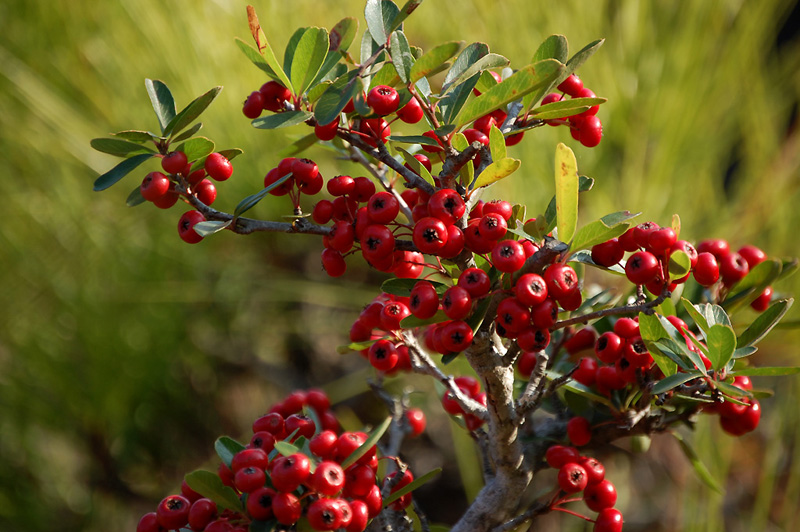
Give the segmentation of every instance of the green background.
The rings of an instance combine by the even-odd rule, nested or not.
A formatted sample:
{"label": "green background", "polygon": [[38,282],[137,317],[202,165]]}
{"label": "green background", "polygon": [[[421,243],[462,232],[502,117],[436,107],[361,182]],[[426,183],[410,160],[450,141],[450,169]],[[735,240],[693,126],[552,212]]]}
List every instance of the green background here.
{"label": "green background", "polygon": [[[266,80],[233,45],[235,35],[249,41],[244,1],[167,0],[51,1],[7,0],[0,4],[0,175],[0,288],[0,530],[134,530],[139,516],[176,489],[184,472],[200,466],[215,467],[211,450],[215,435],[245,436],[251,421],[292,387],[326,386],[335,399],[346,399],[363,390],[364,361],[335,354],[358,310],[373,297],[379,273],[358,271],[330,283],[319,267],[320,242],[313,237],[260,234],[245,238],[225,233],[190,247],[178,239],[175,228],[182,209],[126,208],[124,199],[140,178],[132,176],[107,192],[92,193],[92,181],[117,161],[90,148],[89,140],[118,130],[157,128],[143,84],[145,77],[165,80],[181,106],[217,84],[226,87],[204,117],[204,133],[221,148],[242,147],[232,180],[219,186],[218,208],[231,210],[242,197],[257,190],[285,142],[307,132],[301,127],[273,132],[253,130],[241,113],[242,100]],[[602,36],[607,42],[579,72],[587,86],[610,101],[600,108],[605,137],[597,149],[582,148],[560,127],[531,131],[509,154],[524,160],[521,171],[489,192],[527,204],[530,216],[542,211],[551,195],[554,144],[566,141],[576,152],[580,171],[597,179],[595,190],[580,200],[583,221],[626,208],[664,225],[679,212],[686,239],[728,238],[733,248],[751,242],[775,256],[798,255],[800,138],[796,118],[800,87],[800,44],[787,23],[793,1],[638,2],[634,0],[548,3],[429,0],[406,22],[409,42],[427,49],[446,40],[484,41],[518,67],[527,63],[540,42],[552,32],[567,35],[573,51]],[[627,530],[794,530],[800,495],[800,424],[796,423],[799,380],[785,378],[756,383],[776,390],[776,398],[763,401],[764,417],[758,432],[736,440],[722,434],[715,420],[702,418],[692,439],[701,458],[728,489],[723,497],[708,490],[696,479],[671,437],[656,438],[647,455],[598,451],[618,488]],[[408,453],[421,469],[446,464],[438,490],[422,494],[434,520],[447,520],[475,489],[474,468],[464,467],[465,491],[448,455],[455,442],[457,460],[471,465],[470,443],[449,431],[429,392],[414,399],[427,406],[433,427]],[[291,33],[302,24],[331,27],[344,16],[358,17],[363,32],[362,1],[257,2],[261,22],[279,56]],[[787,329],[766,340],[756,360],[765,365],[799,364],[796,333]],[[311,153],[326,175],[358,171],[324,152]],[[264,201],[252,212],[267,219],[289,213],[288,201]],[[581,530],[582,521],[557,514],[542,525],[548,530]],[[358,397],[345,401],[342,411],[374,416]],[[775,288],[780,293],[800,293],[800,275]],[[799,310],[794,307],[785,319],[796,322]]]}

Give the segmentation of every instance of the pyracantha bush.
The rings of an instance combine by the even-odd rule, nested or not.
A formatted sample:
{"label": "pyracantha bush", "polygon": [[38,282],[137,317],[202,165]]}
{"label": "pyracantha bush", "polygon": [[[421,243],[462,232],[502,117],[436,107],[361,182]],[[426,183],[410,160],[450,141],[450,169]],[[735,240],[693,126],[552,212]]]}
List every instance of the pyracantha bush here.
{"label": "pyracantha bush", "polygon": [[[294,392],[253,422],[253,435],[245,445],[225,436],[214,445],[221,461],[217,472],[197,471],[187,475],[180,494],[169,495],[139,522],[138,532],[189,529],[209,532],[298,528],[319,530],[410,529],[407,511],[415,489],[437,473],[413,474],[398,456],[404,436],[418,436],[425,428],[425,413],[383,390],[383,377],[410,371],[438,380],[443,410],[476,438],[486,466],[485,485],[452,530],[507,531],[550,511],[561,511],[593,522],[595,532],[622,530],[615,486],[590,450],[625,436],[648,436],[695,423],[702,414],[717,416],[722,429],[735,437],[754,430],[760,421],[762,392],[754,389],[749,376],[793,373],[794,368],[758,368],[749,362],[758,342],[774,327],[793,302],[774,293],[771,285],[797,268],[797,260],[772,258],[748,243],[734,251],[725,239],[704,240],[695,245],[681,231],[680,219],[640,222],[636,213],[621,210],[578,228],[578,198],[592,188],[593,179],[579,175],[573,151],[562,143],[555,150],[555,196],[537,218],[526,218],[526,207],[506,200],[482,201],[485,189],[519,170],[521,163],[506,150],[541,126],[563,126],[583,147],[596,147],[603,137],[598,108],[603,102],[575,72],[603,43],[596,40],[570,57],[565,37],[552,35],[536,50],[533,63],[512,69],[508,60],[481,43],[448,42],[425,51],[408,43],[402,24],[421,2],[410,0],[401,9],[389,0],[368,0],[359,62],[349,51],[359,24],[349,17],[328,30],[316,27],[297,29],[280,65],[251,7],[247,13],[256,46],[236,41],[243,52],[268,78],[247,96],[241,110],[256,128],[309,127],[307,135],[285,150],[294,155],[265,162],[264,174],[250,179],[261,190],[239,202],[232,214],[215,209],[217,184],[232,178],[238,149],[218,150],[213,141],[196,135],[201,125],[196,121],[222,88],[213,88],[177,113],[172,94],[162,81],[145,81],[159,123],[160,134],[131,129],[91,143],[96,149],[125,159],[95,182],[95,190],[106,189],[146,162],[160,162],[127,197],[129,206],[149,202],[164,210],[180,202],[190,208],[177,215],[179,237],[191,244],[224,230],[242,234],[266,231],[321,235],[321,263],[330,277],[345,276],[348,264],[359,260],[388,275],[379,292],[352,323],[347,350],[359,352],[376,371],[370,386],[391,412],[385,423],[364,432],[342,431],[327,397],[320,391]],[[327,175],[302,153],[319,141],[361,166],[367,175]],[[291,222],[259,221],[242,215],[269,195],[289,209]],[[549,468],[557,469],[551,494],[529,494],[533,476]],[[474,374],[453,376],[447,363],[464,356]],[[585,283],[587,267],[612,280],[609,287]],[[431,76],[445,71],[442,82],[434,84]]]}

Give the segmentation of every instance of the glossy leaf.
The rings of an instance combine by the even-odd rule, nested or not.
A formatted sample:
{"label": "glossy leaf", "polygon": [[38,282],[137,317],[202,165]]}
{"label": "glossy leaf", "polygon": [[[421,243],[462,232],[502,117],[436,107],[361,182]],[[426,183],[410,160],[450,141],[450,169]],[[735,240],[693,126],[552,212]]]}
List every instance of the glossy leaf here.
{"label": "glossy leaf", "polygon": [[214,152],[215,146],[212,141],[204,137],[196,137],[186,141],[177,148],[177,150],[183,151],[187,157],[187,161],[191,162],[205,158],[209,155]]}
{"label": "glossy leaf", "polygon": [[300,447],[286,441],[276,441],[275,444],[274,449],[277,450],[280,455],[285,456],[290,456],[296,454],[300,452]]}
{"label": "glossy leaf", "polygon": [[338,22],[331,30],[329,36],[330,46],[330,50],[345,53],[353,42],[357,34],[359,24],[357,19],[353,17],[346,17]]}
{"label": "glossy leaf", "polygon": [[159,137],[149,132],[137,130],[126,130],[111,134],[116,137],[133,142],[142,143],[154,141],[158,140]]}
{"label": "glossy leaf", "polygon": [[726,396],[726,400],[731,401],[737,404],[748,404],[742,399],[744,398],[752,396],[752,392],[738,387],[730,383],[722,381],[717,381],[716,384],[717,388]]}
{"label": "glossy leaf", "polygon": [[480,74],[476,74],[462,83],[452,88],[438,103],[438,107],[442,114],[442,119],[444,123],[450,123],[454,122],[456,117],[462,109],[472,93],[472,90],[477,82]]}
{"label": "glossy leaf", "polygon": [[[590,250],[583,249],[576,252],[571,255],[568,260],[570,262],[576,262],[594,267],[602,270],[620,275],[625,275],[625,269],[624,271],[625,262],[623,259],[619,264],[608,267],[603,266],[596,263],[592,260]],[[527,223],[525,227],[529,227]]]}
{"label": "glossy leaf", "polygon": [[578,183],[577,162],[574,154],[570,148],[563,143],[559,143],[556,148],[555,165],[555,190],[558,234],[561,241],[570,242],[575,234],[578,216]]}
{"label": "glossy leaf", "polygon": [[111,138],[95,138],[90,141],[91,147],[98,151],[112,155],[122,157],[126,157],[137,154],[148,153],[154,154],[155,151],[138,143],[132,142],[127,140]]}
{"label": "glossy leaf", "polygon": [[748,367],[733,371],[728,374],[731,376],[771,376],[769,377],[792,375],[800,373],[800,367]]}
{"label": "glossy leaf", "polygon": [[245,446],[238,442],[226,436],[222,436],[216,440],[214,445],[216,453],[225,465],[230,468],[234,455],[245,449]]}
{"label": "glossy leaf", "polygon": [[400,498],[427,483],[437,476],[442,472],[442,468],[436,468],[417,478],[405,486],[390,494],[387,498],[383,500],[383,506],[384,508]]}
{"label": "glossy leaf", "polygon": [[702,375],[699,371],[695,371],[687,373],[677,373],[669,376],[661,380],[654,385],[651,391],[652,395],[658,395],[666,392],[670,390]]}
{"label": "glossy leaf", "polygon": [[732,359],[734,360],[747,357],[755,354],[758,350],[758,348],[753,346],[749,346],[745,347],[740,347],[735,350]]}
{"label": "glossy leaf", "polygon": [[494,161],[483,170],[478,176],[472,188],[478,188],[490,185],[510,175],[520,167],[521,160],[507,157],[502,159]]}
{"label": "glossy leaf", "polygon": [[269,64],[262,53],[248,43],[239,38],[235,38],[235,42],[237,46],[253,64],[267,74],[271,79],[285,83],[281,78]]}
{"label": "glossy leaf", "polygon": [[308,28],[309,27],[303,27],[296,29],[289,39],[284,51],[283,64],[283,69],[291,81],[292,77],[291,69],[295,52],[300,41]]}
{"label": "glossy leaf", "polygon": [[782,262],[777,259],[767,259],[754,267],[742,280],[732,287],[723,305],[732,312],[736,309],[748,305],[754,300],[770,285],[777,280],[781,273],[782,269]]}
{"label": "glossy leaf", "polygon": [[677,341],[671,338],[663,338],[656,341],[655,345],[659,351],[666,355],[676,363],[683,369],[687,371],[698,369],[705,375],[707,374],[704,363],[700,357],[695,351],[689,350],[684,341]]}
{"label": "glossy leaf", "polygon": [[[383,63],[379,70],[371,78],[369,89],[371,89],[380,85],[395,86],[400,83],[400,78],[394,64],[388,61]],[[370,113],[372,112],[370,108]]]}
{"label": "glossy leaf", "polygon": [[113,168],[100,176],[94,181],[93,191],[103,191],[116,183],[144,162],[154,157],[154,154],[141,154],[125,159]]}
{"label": "glossy leaf", "polygon": [[[446,92],[449,88],[474,75],[493,68],[504,67],[509,64],[509,60],[501,55],[492,53],[488,53],[481,57],[471,64],[451,80],[447,84],[443,86],[442,92]],[[454,63],[453,67],[457,65]],[[452,72],[454,68],[449,71]]]}
{"label": "glossy leaf", "polygon": [[399,10],[395,4],[388,0],[367,0],[365,11],[365,17],[369,33],[377,44],[382,45],[386,43],[391,31],[393,22],[399,14]]}
{"label": "glossy leaf", "polygon": [[293,54],[290,70],[290,77],[294,94],[303,94],[315,78],[327,55],[329,44],[328,34],[324,28],[312,27],[306,29],[298,42]]}
{"label": "glossy leaf", "polygon": [[601,98],[596,97],[592,98],[572,98],[546,104],[542,106],[532,109],[530,114],[533,118],[546,120],[550,119],[565,118],[582,112],[587,110],[593,106],[607,102],[607,98]]}
{"label": "glossy leaf", "polygon": [[205,221],[197,223],[193,228],[196,233],[201,236],[204,237],[217,233],[225,229],[231,225],[232,220],[224,221],[215,221]]}
{"label": "glossy leaf", "polygon": [[173,135],[181,131],[188,126],[202,114],[217,96],[223,87],[219,86],[208,91],[194,100],[176,115],[167,126],[164,133],[166,135]]}
{"label": "glossy leaf", "polygon": [[456,58],[446,76],[442,86],[442,92],[447,91],[451,86],[455,85],[457,80],[462,79],[468,79],[462,75],[482,57],[486,56],[489,52],[489,48],[486,43],[476,42],[465,47]]}
{"label": "glossy leaf", "polygon": [[256,193],[245,198],[236,206],[234,213],[234,218],[237,218],[253,207],[265,197],[272,190],[282,184],[292,176],[292,173],[290,172],[265,188],[257,193]]}
{"label": "glossy leaf", "polygon": [[159,122],[162,133],[167,134],[167,125],[172,121],[176,114],[176,108],[173,96],[166,84],[159,80],[145,79],[146,88],[154,110]]}
{"label": "glossy leaf", "polygon": [[762,339],[776,326],[786,313],[793,303],[793,298],[773,302],[769,307],[756,318],[750,326],[739,335],[737,342],[740,347],[753,346]]}
{"label": "glossy leaf", "polygon": [[668,268],[670,279],[679,279],[683,277],[691,271],[691,260],[688,254],[681,250],[676,250],[675,252],[671,253],[669,257]]}
{"label": "glossy leaf", "polygon": [[393,64],[401,81],[405,84],[410,82],[411,69],[414,63],[414,58],[411,52],[409,44],[407,39],[403,32],[398,30],[391,33],[391,47],[390,51]]}
{"label": "glossy leaf", "polygon": [[566,69],[557,79],[556,83],[560,83],[564,79],[574,72],[588,60],[599,48],[603,44],[605,39],[599,39],[588,44],[569,59],[566,64]]}
{"label": "glossy leaf", "polygon": [[352,352],[358,352],[368,348],[378,340],[377,337],[376,339],[363,342],[357,342],[346,345],[341,345],[336,348],[337,353],[342,355],[351,353]]}
{"label": "glossy leaf", "polygon": [[408,144],[417,144],[431,146],[440,146],[437,142],[429,137],[420,135],[402,136],[397,135],[393,135],[387,138],[389,141]]}
{"label": "glossy leaf", "polygon": [[647,348],[654,360],[665,376],[668,377],[677,373],[677,363],[670,357],[661,350],[657,344],[659,340],[669,338],[669,334],[662,323],[656,315],[650,315],[640,312],[639,315],[639,324],[640,334]]}
{"label": "glossy leaf", "polygon": [[238,148],[232,148],[230,149],[219,150],[217,153],[219,153],[228,159],[229,161],[232,160],[239,155],[243,154],[243,150]]}
{"label": "glossy leaf", "polygon": [[253,127],[260,129],[275,129],[297,125],[305,122],[313,116],[309,111],[285,111],[254,119],[252,122]]}
{"label": "glossy leaf", "polygon": [[141,194],[141,190],[140,186],[136,186],[129,194],[126,200],[126,206],[130,207],[134,207],[139,205],[145,203],[146,201]]}
{"label": "glossy leaf", "polygon": [[374,446],[375,446],[391,424],[392,419],[390,415],[378,426],[372,431],[370,433],[364,444],[363,444],[352,453],[341,463],[341,467],[345,470],[363,456]]}
{"label": "glossy leaf", "polygon": [[698,327],[703,331],[708,331],[709,327],[708,322],[705,317],[702,310],[696,306],[689,300],[685,298],[680,298],[684,308],[689,314]]}
{"label": "glossy leaf", "polygon": [[172,140],[173,143],[181,142],[194,136],[203,126],[202,122],[197,122],[190,128],[174,138]]}
{"label": "glossy leaf", "polygon": [[627,222],[639,216],[642,213],[632,213],[629,211],[620,211],[605,216],[582,227],[577,231],[571,245],[572,250],[588,249],[597,244],[605,242],[622,234],[632,225]]}
{"label": "glossy leaf", "polygon": [[406,162],[416,174],[422,177],[427,182],[433,186],[434,182],[433,178],[427,168],[420,163],[414,156],[399,146],[395,146],[395,149],[400,152]]}
{"label": "glossy leaf", "polygon": [[[403,297],[409,297],[412,289],[419,280],[417,279],[410,279],[392,278],[383,282],[381,286],[381,291],[390,294]],[[449,287],[448,285],[434,281],[429,281],[434,287],[438,295],[442,296]]]}
{"label": "glossy leaf", "polygon": [[550,36],[539,46],[534,54],[531,62],[533,63],[547,59],[555,59],[562,63],[566,61],[568,57],[568,42],[565,36],[557,34]]}
{"label": "glossy leaf", "polygon": [[323,94],[319,99],[315,107],[314,115],[317,122],[321,125],[326,125],[334,121],[341,113],[350,100],[356,95],[361,85],[357,82],[358,70],[354,69],[337,79]]}
{"label": "glossy leaf", "polygon": [[287,88],[291,87],[291,83],[286,73],[280,64],[274,52],[268,42],[266,36],[261,28],[253,7],[248,5],[248,19],[250,26],[251,32],[257,44],[258,50],[263,56],[267,64],[282,85]]}
{"label": "glossy leaf", "polygon": [[712,363],[712,367],[717,371],[725,367],[733,355],[736,348],[736,335],[732,328],[719,324],[712,325],[708,332],[706,342],[708,349],[708,356]]}
{"label": "glossy leaf", "polygon": [[702,463],[694,449],[686,442],[682,436],[675,432],[670,432],[677,440],[684,454],[688,458],[696,473],[699,479],[711,489],[720,494],[724,494],[724,490],[709,471],[706,466]]}
{"label": "glossy leaf", "polygon": [[291,144],[285,147],[278,153],[278,157],[283,158],[295,156],[302,152],[319,141],[319,140],[314,133],[311,133],[302,137]]}
{"label": "glossy leaf", "polygon": [[460,50],[464,43],[463,41],[451,41],[437,46],[422,55],[413,65],[410,72],[410,82],[415,83],[422,78],[436,71]]}
{"label": "glossy leaf", "polygon": [[[611,406],[611,403],[608,398],[600,394],[580,383],[574,380],[570,380],[562,387],[571,392],[579,395],[594,402]],[[547,375],[549,379],[559,378],[561,375],[548,370]]]}
{"label": "glossy leaf", "polygon": [[523,97],[530,92],[548,84],[563,71],[564,66],[557,61],[550,59],[523,67],[506,79],[468,103],[464,108],[458,118],[458,124],[465,125],[480,117]]}
{"label": "glossy leaf", "polygon": [[223,509],[227,509],[236,512],[243,512],[243,507],[241,501],[233,489],[223,484],[221,479],[217,474],[207,471],[197,470],[185,475],[185,480],[191,489],[214,502]]}
{"label": "glossy leaf", "polygon": [[442,310],[439,310],[430,318],[424,319],[418,318],[415,316],[411,315],[401,320],[400,325],[403,329],[411,329],[451,320]]}
{"label": "glossy leaf", "polygon": [[419,7],[423,0],[407,0],[405,4],[399,9],[399,11],[392,21],[389,31],[393,31],[400,27],[407,17],[414,11]]}
{"label": "glossy leaf", "polygon": [[499,161],[507,157],[507,151],[505,142],[505,138],[499,128],[492,123],[489,135],[489,144],[493,161]]}

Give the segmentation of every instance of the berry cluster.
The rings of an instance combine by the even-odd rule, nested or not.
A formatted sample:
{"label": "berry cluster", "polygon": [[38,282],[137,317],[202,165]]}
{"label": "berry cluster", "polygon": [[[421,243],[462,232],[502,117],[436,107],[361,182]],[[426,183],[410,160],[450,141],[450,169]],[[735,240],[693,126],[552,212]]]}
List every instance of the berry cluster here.
{"label": "berry cluster", "polygon": [[[181,487],[181,493],[164,498],[155,511],[145,514],[138,523],[137,532],[162,532],[190,527],[194,532],[244,532],[252,523],[270,522],[288,526],[296,525],[302,518],[313,530],[326,531],[343,529],[349,532],[362,532],[369,521],[381,512],[383,504],[381,489],[384,484],[394,493],[411,483],[415,477],[406,469],[389,474],[382,482],[377,475],[378,459],[376,446],[364,450],[369,435],[362,432],[342,432],[330,406],[329,398],[319,389],[295,391],[253,423],[253,434],[247,446],[238,445],[236,452],[220,463],[217,474],[221,483],[231,489],[241,502],[239,509],[222,509],[212,500],[195,491],[185,480]],[[412,409],[407,412],[410,434],[417,435],[424,429],[425,419],[420,410]],[[411,492],[401,496],[390,505],[393,510],[401,511],[411,503]]]}
{"label": "berry cluster", "polygon": [[572,514],[591,521],[590,519],[560,506],[566,503],[581,500],[569,498],[578,493],[583,492],[582,500],[590,510],[598,513],[593,528],[594,532],[618,532],[622,530],[623,520],[621,512],[614,508],[617,498],[616,489],[612,482],[605,478],[605,468],[597,459],[587,456],[582,456],[576,448],[562,445],[553,445],[546,450],[545,459],[549,466],[558,470],[558,480],[559,491],[550,502],[550,509]]}
{"label": "berry cluster", "polygon": [[[596,147],[602,139],[602,124],[597,114],[600,105],[594,105],[587,110],[575,115],[567,117],[567,119],[547,120],[548,124],[554,126],[565,124],[569,125],[572,137],[586,147]],[[547,94],[542,100],[542,105],[561,101],[565,99],[565,95],[575,98],[596,98],[595,93],[584,86],[582,81],[576,74],[572,74],[556,87],[563,94],[553,93]]]}

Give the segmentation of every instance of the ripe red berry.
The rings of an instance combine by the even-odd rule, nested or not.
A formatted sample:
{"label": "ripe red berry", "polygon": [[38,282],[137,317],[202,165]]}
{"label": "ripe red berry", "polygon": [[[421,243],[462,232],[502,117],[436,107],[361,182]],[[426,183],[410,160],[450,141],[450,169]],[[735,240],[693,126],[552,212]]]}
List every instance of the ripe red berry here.
{"label": "ripe red berry", "polygon": [[143,515],[140,519],[138,523],[136,528],[136,532],[164,532],[165,529],[159,524],[158,519],[156,512],[150,512]]}
{"label": "ripe red berry", "polygon": [[204,168],[209,177],[218,181],[224,181],[230,178],[233,172],[233,167],[229,160],[223,155],[217,152],[213,152],[205,159]]}
{"label": "ripe red berry", "polygon": [[733,252],[722,257],[719,261],[720,274],[725,286],[730,287],[743,279],[749,271],[749,267],[748,263],[739,253]]}
{"label": "ripe red berry", "polygon": [[745,259],[750,269],[752,269],[758,264],[767,259],[767,255],[762,250],[755,246],[751,245],[745,245],[740,248],[737,253]]}
{"label": "ripe red berry", "polygon": [[145,200],[153,202],[165,196],[169,191],[171,182],[167,176],[160,172],[155,171],[147,174],[140,185],[140,193]]}
{"label": "ripe red berry", "polygon": [[310,487],[319,493],[326,496],[331,496],[340,492],[344,486],[346,478],[344,472],[339,464],[333,461],[328,460],[319,463],[311,477]]}
{"label": "ripe red berry", "polygon": [[654,253],[660,254],[671,248],[677,242],[677,236],[674,230],[670,227],[662,227],[651,232],[648,237],[647,242],[647,248]]}
{"label": "ripe red berry", "polygon": [[243,469],[250,467],[261,469],[266,469],[269,463],[269,458],[267,452],[259,448],[251,448],[242,450],[236,453],[231,462],[231,470],[235,473]]}
{"label": "ripe red berry", "polygon": [[479,268],[471,267],[473,268],[468,268],[461,273],[458,279],[457,285],[466,289],[473,298],[480,298],[488,294],[491,287],[491,282],[487,273]]}
{"label": "ripe red berry", "polygon": [[217,190],[213,183],[209,179],[204,179],[194,186],[192,190],[195,196],[199,201],[208,206],[214,203],[217,195]]}
{"label": "ripe red berry", "polygon": [[719,260],[730,252],[730,248],[728,242],[722,239],[711,239],[702,241],[698,244],[697,249],[698,253],[702,253],[707,252],[713,255]]}
{"label": "ripe red berry", "polygon": [[551,337],[550,332],[546,329],[538,329],[533,327],[529,327],[520,332],[517,338],[517,343],[519,347],[525,351],[532,352],[537,352],[543,350],[549,345]]}
{"label": "ripe red berry", "polygon": [[383,143],[391,134],[391,130],[388,123],[382,117],[377,119],[363,119],[360,121],[359,130],[363,135],[366,135],[365,142],[374,148],[376,144],[375,139],[380,139]]}
{"label": "ripe red berry", "polygon": [[591,425],[588,419],[578,416],[569,420],[567,424],[567,434],[572,444],[578,447],[585,445],[591,440]]}
{"label": "ripe red berry", "polygon": [[235,472],[234,479],[234,484],[237,490],[243,493],[249,493],[259,488],[263,487],[266,480],[266,474],[264,469],[253,467],[246,467]]}
{"label": "ripe red berry", "polygon": [[397,349],[391,341],[382,338],[370,346],[369,351],[369,361],[372,366],[379,371],[386,372],[392,370],[398,362],[398,354]]}
{"label": "ripe red berry", "polygon": [[432,139],[439,147],[425,144],[422,144],[422,149],[426,152],[430,153],[434,153],[443,152],[444,148],[441,142],[435,132],[431,130],[425,132],[421,135]]}
{"label": "ripe red berry", "polygon": [[158,506],[156,512],[158,523],[164,528],[170,530],[176,530],[188,524],[188,520],[191,504],[187,498],[181,495],[170,495],[163,499]]}
{"label": "ripe red berry", "polygon": [[556,304],[553,300],[548,298],[541,303],[532,307],[530,313],[531,321],[535,327],[543,329],[548,329],[556,323],[558,314],[558,308]]}
{"label": "ripe red berry", "polygon": [[411,314],[406,304],[400,301],[392,301],[384,305],[380,314],[380,325],[382,329],[388,331],[401,329],[400,322]]}
{"label": "ripe red berry", "polygon": [[173,151],[162,158],[161,165],[165,172],[169,174],[179,174],[186,166],[188,162],[186,154],[180,151]]}
{"label": "ripe red berry", "polygon": [[596,484],[604,480],[605,472],[604,466],[595,458],[586,456],[582,456],[578,459],[578,463],[586,470],[588,480],[587,485],[591,485]]}
{"label": "ripe red berry", "polygon": [[[274,489],[265,486],[254,491],[248,495],[246,503],[247,511],[253,519],[261,521],[270,520],[273,516],[273,500],[276,494]],[[202,530],[202,528],[198,528],[192,527],[196,530]]]}
{"label": "ripe red berry", "polygon": [[181,216],[178,223],[178,230],[180,238],[186,242],[192,244],[200,242],[203,238],[203,237],[194,231],[194,226],[198,223],[205,221],[203,214],[195,210],[191,211],[188,211]]}
{"label": "ripe red berry", "polygon": [[559,445],[552,445],[547,450],[545,454],[545,459],[548,465],[553,468],[560,469],[567,464],[577,462],[580,455],[577,448]]}
{"label": "ripe red berry", "polygon": [[277,112],[282,111],[284,107],[284,102],[290,100],[292,96],[291,91],[276,81],[269,81],[262,85],[260,89],[263,99],[263,108],[268,111]]}
{"label": "ripe red berry", "polygon": [[619,510],[612,508],[606,508],[599,512],[593,528],[593,532],[621,532],[623,528],[623,518],[621,513]]}
{"label": "ripe red berry", "polygon": [[435,254],[444,247],[447,241],[448,233],[446,226],[442,221],[434,217],[425,217],[417,222],[414,227],[412,239],[415,245],[420,252],[430,254]]}
{"label": "ripe red berry", "polygon": [[383,85],[379,85],[370,90],[366,98],[367,103],[373,110],[377,114],[381,116],[385,116],[394,112],[398,109],[399,103],[399,96],[396,90],[391,87]]}
{"label": "ripe red berry", "polygon": [[584,501],[589,508],[595,512],[599,512],[607,508],[612,508],[616,502],[617,498],[617,493],[613,484],[609,480],[605,479],[595,484],[589,485],[585,488],[584,495]]}
{"label": "ripe red berry", "polygon": [[293,491],[299,486],[306,481],[310,474],[310,462],[308,457],[301,453],[296,453],[289,456],[282,456],[275,458],[271,472],[271,481],[276,490],[283,492],[289,492]]}
{"label": "ripe red berry", "polygon": [[356,499],[349,502],[352,514],[352,518],[349,524],[345,527],[346,532],[363,532],[366,528],[369,517],[369,509],[366,503],[361,500]]}
{"label": "ripe red berry", "polygon": [[597,369],[598,365],[595,359],[588,357],[582,357],[578,362],[578,369],[573,373],[572,378],[576,381],[586,386],[591,386],[595,383]]}
{"label": "ripe red berry", "polygon": [[455,190],[449,189],[442,189],[435,192],[430,198],[428,202],[428,210],[431,216],[440,219],[447,225],[452,225],[464,215],[466,209],[466,205],[461,197]]}
{"label": "ripe red berry", "polygon": [[191,528],[195,530],[202,530],[217,516],[217,508],[215,503],[211,500],[207,498],[200,498],[192,503],[188,517],[188,523]]}
{"label": "ripe red berry", "polygon": [[362,234],[361,239],[362,253],[366,259],[372,262],[376,259],[388,256],[391,258],[395,243],[395,238],[393,234],[385,225],[375,224],[367,227]]}
{"label": "ripe red berry", "polygon": [[442,341],[443,347],[449,352],[459,352],[464,350],[472,343],[473,337],[473,333],[472,329],[466,322],[459,320],[455,320],[445,324],[441,327]]}
{"label": "ripe red berry", "polygon": [[501,301],[497,308],[497,313],[496,322],[506,330],[512,332],[518,332],[522,331],[530,325],[531,314],[529,309],[516,298],[510,297]]}
{"label": "ripe red berry", "polygon": [[505,236],[507,232],[507,223],[501,214],[494,212],[485,213],[480,219],[478,227],[480,232],[483,237],[489,240],[496,241]]}
{"label": "ripe red berry", "polygon": [[764,312],[769,306],[771,302],[773,293],[772,287],[768,286],[756,299],[751,302],[751,307],[758,312]]}
{"label": "ripe red berry", "polygon": [[654,280],[659,273],[660,267],[658,259],[652,253],[645,251],[639,251],[630,256],[626,263],[625,270],[627,278],[633,283],[639,285],[644,285]]}
{"label": "ripe red berry", "polygon": [[545,279],[540,275],[533,273],[529,273],[520,277],[514,287],[514,292],[517,298],[524,304],[531,307],[535,306],[543,302],[548,297],[548,289]]}
{"label": "ripe red berry", "polygon": [[411,408],[406,411],[406,418],[408,422],[411,433],[410,432],[411,437],[417,437],[424,431],[426,424],[426,418],[424,412],[418,408]]}
{"label": "ripe red berry", "polygon": [[483,215],[494,212],[500,214],[507,222],[513,214],[513,206],[508,202],[504,200],[493,200],[484,204],[483,203],[482,214]]}
{"label": "ripe red berry", "polygon": [[398,201],[394,195],[386,191],[382,191],[374,194],[369,200],[367,206],[367,211],[371,220],[375,223],[380,224],[387,224],[393,221],[398,215],[400,206]]}
{"label": "ripe red berry", "polygon": [[335,138],[337,134],[340,120],[338,116],[336,119],[328,124],[324,125],[315,125],[314,132],[318,139],[325,141],[329,141]]}
{"label": "ripe red berry", "polygon": [[595,354],[603,363],[612,364],[621,356],[624,343],[621,337],[613,332],[609,331],[601,334],[595,345]]}
{"label": "ripe red berry", "polygon": [[412,98],[409,102],[397,111],[397,115],[403,122],[411,124],[417,123],[424,117],[424,112],[420,104],[416,98]]}
{"label": "ripe red berry", "polygon": [[601,120],[596,116],[592,115],[590,116],[580,117],[580,121],[574,118],[570,120],[574,125],[573,131],[577,133],[577,140],[586,147],[594,147],[598,145],[602,139],[603,130]]}
{"label": "ripe red berry", "polygon": [[574,462],[571,462],[564,465],[559,469],[558,477],[558,482],[561,489],[567,493],[576,493],[584,490],[587,486],[588,478],[586,473],[582,466]]}
{"label": "ripe red berry", "polygon": [[452,320],[459,320],[464,319],[470,314],[472,306],[472,299],[469,293],[465,288],[458,286],[454,286],[447,289],[442,298],[442,308],[445,314]]}
{"label": "ripe red berry", "polygon": [[613,238],[605,242],[594,246],[591,248],[591,256],[594,263],[606,267],[610,267],[619,263],[619,262],[624,256],[625,251],[620,244],[618,238]]}
{"label": "ripe red berry", "polygon": [[575,73],[571,74],[558,85],[558,90],[567,94],[574,97],[579,90],[583,88],[583,82]]}
{"label": "ripe red berry", "polygon": [[274,495],[272,499],[272,507],[275,519],[280,523],[286,525],[292,525],[298,521],[302,514],[302,507],[300,502],[294,494],[286,492],[279,492]]}
{"label": "ripe red berry", "polygon": [[718,281],[720,272],[718,263],[716,258],[711,252],[700,252],[698,255],[697,263],[693,270],[693,274],[696,281],[703,286],[710,286]]}
{"label": "ripe red berry", "polygon": [[504,240],[495,245],[491,253],[492,263],[499,271],[509,273],[518,271],[524,265],[526,257],[522,246],[519,241],[511,240]]}
{"label": "ripe red berry", "polygon": [[579,283],[577,275],[573,268],[568,265],[561,263],[557,263],[548,267],[545,271],[543,277],[547,286],[547,292],[549,296],[559,300],[568,297],[576,292],[579,288]]}

